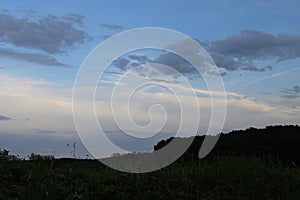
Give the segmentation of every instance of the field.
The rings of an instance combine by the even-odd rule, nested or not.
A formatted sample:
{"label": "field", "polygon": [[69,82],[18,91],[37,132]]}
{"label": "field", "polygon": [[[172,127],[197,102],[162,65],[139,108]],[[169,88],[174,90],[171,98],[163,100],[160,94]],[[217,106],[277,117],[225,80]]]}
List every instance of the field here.
{"label": "field", "polygon": [[119,172],[102,166],[98,161],[86,160],[70,160],[66,159],[49,161],[2,161],[0,167],[0,199],[296,199],[300,199],[300,172],[299,168],[291,168],[281,165],[280,162],[269,159],[227,156],[223,156],[212,159],[195,161],[185,163],[177,162],[168,167],[155,172],[143,174],[131,174]]}
{"label": "field", "polygon": [[[207,157],[201,160],[193,158],[193,145],[186,155],[169,166],[158,171],[142,174],[132,174],[116,171],[105,166],[96,160],[63,159],[33,160],[14,160],[0,159],[0,199],[29,199],[33,200],[42,199],[182,199],[283,199],[296,200],[300,199],[300,170],[297,158],[299,150],[289,157],[282,157],[287,151],[288,146],[293,150],[300,149],[297,145],[298,134],[290,130],[299,130],[299,127],[277,127],[267,129],[272,132],[288,131],[292,134],[285,133],[284,138],[291,138],[294,142],[295,146],[291,144],[272,152],[267,144],[276,144],[275,140],[269,134],[267,138],[273,142],[269,143],[264,139],[265,150],[262,155],[251,149],[251,145],[247,146],[238,153],[231,149],[236,150],[234,143],[230,143],[230,148],[224,149],[221,144],[228,144],[229,138],[238,137],[237,135],[226,135],[226,139],[221,138],[214,152]],[[218,153],[222,147],[225,153]],[[239,139],[237,144],[242,144]],[[253,133],[248,135],[255,137]],[[255,144],[261,144],[257,140]],[[255,131],[252,129],[245,132]]]}

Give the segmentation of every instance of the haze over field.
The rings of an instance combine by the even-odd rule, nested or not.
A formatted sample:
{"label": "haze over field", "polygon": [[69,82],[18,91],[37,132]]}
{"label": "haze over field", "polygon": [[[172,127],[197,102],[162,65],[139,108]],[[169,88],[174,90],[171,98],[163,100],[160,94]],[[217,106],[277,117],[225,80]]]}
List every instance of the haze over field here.
{"label": "haze over field", "polygon": [[[207,1],[190,1],[183,3],[179,1],[133,1],[129,3],[121,1],[93,2],[81,2],[55,1],[41,3],[36,1],[17,2],[1,1],[0,8],[0,147],[8,149],[13,153],[23,156],[33,153],[54,154],[58,157],[71,156],[72,144],[76,141],[78,156],[84,157],[88,153],[80,142],[73,120],[72,105],[72,91],[77,71],[85,58],[98,44],[116,33],[134,28],[145,27],[160,27],[179,31],[197,40],[213,59],[223,79],[227,97],[227,111],[223,132],[250,127],[262,127],[275,124],[299,124],[300,114],[300,29],[299,25],[300,11],[300,2],[291,0],[285,1],[249,0],[245,2],[231,0],[214,3]],[[163,138],[173,137],[180,121],[180,111],[175,97],[168,90],[147,88],[138,92],[133,104],[132,117],[140,126],[149,123],[148,108],[154,102],[164,105],[168,113],[167,122],[159,135],[143,141],[125,136],[115,123],[109,107],[112,88],[118,85],[123,88],[115,100],[120,121],[127,120],[121,111],[128,106],[121,100],[133,89],[134,83],[142,79],[176,88],[180,91],[184,98],[183,102],[190,111],[194,110],[189,89],[182,85],[183,77],[190,82],[197,97],[201,116],[199,132],[205,134],[210,118],[210,94],[203,79],[192,66],[183,59],[167,51],[146,49],[132,52],[120,57],[110,65],[100,81],[96,93],[96,112],[103,129],[111,139],[121,146],[131,151],[153,151],[153,145]],[[120,81],[122,75],[137,66],[149,63],[159,63],[171,67],[175,71],[163,69],[134,71],[126,75],[129,79]],[[163,120],[163,114],[154,110],[150,117],[158,121]],[[195,134],[186,131],[186,137]],[[191,122],[194,116],[188,116]],[[177,76],[175,70],[182,76]]]}

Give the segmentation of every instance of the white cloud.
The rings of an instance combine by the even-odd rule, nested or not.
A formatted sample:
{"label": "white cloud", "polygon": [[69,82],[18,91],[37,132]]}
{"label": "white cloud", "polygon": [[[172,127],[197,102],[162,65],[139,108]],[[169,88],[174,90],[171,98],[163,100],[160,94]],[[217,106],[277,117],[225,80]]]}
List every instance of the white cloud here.
{"label": "white cloud", "polygon": [[1,102],[0,107],[1,111],[10,115],[13,120],[9,122],[1,124],[1,130],[11,133],[20,134],[34,134],[33,129],[40,129],[53,131],[62,133],[57,135],[62,136],[64,132],[74,130],[72,123],[72,106],[70,97],[67,96],[72,94],[69,92],[64,96],[59,96],[58,91],[53,88],[57,85],[55,84],[44,81],[25,78],[14,78],[0,74],[0,98]]}
{"label": "white cloud", "polygon": [[[72,113],[72,105],[71,94],[72,88],[65,88],[59,87],[55,84],[40,80],[36,80],[27,78],[16,78],[5,75],[0,75],[0,111],[13,119],[0,122],[1,132],[13,133],[16,136],[25,134],[33,136],[49,137],[64,138],[72,138],[76,137]],[[251,126],[261,127],[270,124],[298,124],[300,114],[299,103],[293,107],[281,105],[271,105],[248,98],[244,98],[244,94],[239,94],[232,92],[228,92],[226,120],[224,129],[227,130],[241,128],[245,128]],[[149,113],[148,110],[154,103],[162,104],[166,110],[168,115],[163,132],[172,133],[177,130],[180,120],[180,111],[177,100],[172,94],[159,91],[139,91],[133,100],[131,112],[132,118],[140,125],[147,125],[150,121],[150,116],[154,120],[160,121],[165,119],[162,110],[158,109]],[[114,122],[110,106],[111,87],[102,87],[97,91],[96,100],[96,105],[97,113],[100,123],[105,131],[118,131],[119,129]],[[114,103],[118,116],[118,120],[127,120],[127,102],[124,102],[125,97],[131,92],[132,88],[125,84],[121,84],[122,89]],[[197,100],[200,110],[200,131],[205,133],[210,117],[210,108],[211,102],[209,96],[199,97],[198,95]],[[188,112],[192,113],[195,109],[192,102],[193,100],[190,92],[182,92],[182,102],[186,107]],[[79,108],[84,120],[86,111],[88,101],[83,101]],[[193,89],[197,92],[204,94],[209,94],[208,91],[200,89]],[[189,115],[187,117],[191,124],[195,116]],[[221,97],[217,102],[216,108],[221,105]],[[299,99],[288,99],[296,104]],[[83,96],[89,88],[84,88],[82,92]],[[42,132],[51,132],[51,134],[44,136]],[[187,90],[177,85],[182,91]],[[90,122],[88,120],[86,126],[88,127]],[[41,133],[35,130],[43,130]]]}

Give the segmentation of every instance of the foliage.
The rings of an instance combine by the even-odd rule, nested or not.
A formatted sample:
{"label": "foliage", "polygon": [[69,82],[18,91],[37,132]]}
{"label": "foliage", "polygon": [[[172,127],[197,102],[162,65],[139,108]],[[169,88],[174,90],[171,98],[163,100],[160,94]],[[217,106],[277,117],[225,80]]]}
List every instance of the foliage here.
{"label": "foliage", "polygon": [[[193,144],[184,155],[182,159],[161,170],[144,174],[130,174],[116,171],[105,166],[96,160],[86,159],[82,160],[74,159],[46,159],[37,154],[31,154],[32,160],[9,160],[9,151],[0,149],[0,200],[13,199],[30,199],[34,200],[41,199],[149,199],[243,199],[285,199],[296,200],[300,199],[300,169],[298,164],[299,148],[299,126],[275,126],[262,129],[251,128],[246,130],[234,131],[228,134],[222,134],[217,146],[209,156],[201,160],[196,157],[204,137],[196,137]],[[154,146],[156,150],[167,144],[172,138],[161,142]],[[75,158],[75,144],[72,153]]]}
{"label": "foliage", "polygon": [[218,156],[213,159],[209,159],[194,161],[183,163],[175,163],[168,167],[155,172],[143,174],[131,174],[119,172],[105,167],[96,161],[90,160],[76,160],[72,159],[58,160],[54,160],[54,164],[52,169],[49,168],[49,162],[45,161],[39,163],[30,161],[0,162],[0,199],[114,199],[300,199],[300,173],[299,168],[288,168],[271,160],[254,157],[234,156]]}
{"label": "foliage", "polygon": [[49,160],[53,160],[54,158],[54,156],[50,155],[43,155],[32,153],[30,153],[32,154],[28,156],[29,160],[38,161]]}
{"label": "foliage", "polygon": [[[245,130],[238,130],[230,132],[225,134],[221,133],[218,141],[212,152],[208,156],[223,155],[233,155],[240,156],[238,155],[253,156],[265,156],[272,157],[275,159],[279,159],[283,162],[287,162],[291,165],[295,165],[300,166],[300,127],[298,126],[288,125],[290,126],[268,126],[263,129],[249,128]],[[198,153],[202,143],[204,139],[204,136],[196,136],[192,144],[185,154],[182,159],[183,160],[197,159]],[[154,146],[154,150],[156,151],[161,148],[168,144],[173,138],[168,138],[170,139],[160,141]],[[185,140],[185,138],[176,138],[178,139]]]}
{"label": "foliage", "polygon": [[18,157],[14,155],[10,155],[8,150],[5,149],[1,150],[0,148],[0,160],[2,160],[11,161],[20,159]]}

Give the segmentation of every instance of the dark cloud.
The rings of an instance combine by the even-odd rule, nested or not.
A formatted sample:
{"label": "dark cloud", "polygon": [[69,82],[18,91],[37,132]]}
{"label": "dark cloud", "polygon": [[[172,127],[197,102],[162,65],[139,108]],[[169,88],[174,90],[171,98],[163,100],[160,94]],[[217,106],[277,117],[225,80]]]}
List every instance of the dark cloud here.
{"label": "dark cloud", "polygon": [[[123,71],[137,67],[144,64],[151,63],[156,63],[164,65],[171,68],[165,68],[158,66],[153,66],[153,69],[148,71],[142,71],[138,70],[139,74],[143,76],[148,76],[153,77],[161,75],[167,75],[174,76],[174,78],[178,78],[178,75],[181,74],[187,76],[188,78],[192,78],[198,74],[197,70],[188,62],[186,60],[179,56],[173,53],[165,52],[153,59],[151,59],[145,55],[136,55],[134,54],[130,55],[129,54],[127,58],[119,58],[111,64],[115,67]],[[176,72],[178,73],[174,73],[174,70],[178,71]]]}
{"label": "dark cloud", "polygon": [[264,61],[270,59],[279,62],[300,57],[300,35],[280,34],[275,35],[258,31],[250,30],[243,30],[237,35],[232,35],[222,40],[217,40],[208,42],[204,45],[215,61],[218,66],[230,71],[240,70],[257,71],[263,71],[273,69],[269,66],[259,68],[253,65],[253,61]]}
{"label": "dark cloud", "polygon": [[[242,70],[246,71],[261,72],[269,71],[273,69],[273,67],[269,65],[265,66],[257,66],[256,62],[271,60],[279,62],[300,57],[300,35],[280,34],[275,35],[258,31],[250,30],[242,30],[240,34],[228,36],[227,38],[220,40],[208,41],[204,42],[198,41],[208,52],[218,67],[222,76],[226,75],[227,71],[237,71]],[[194,67],[189,64],[186,60],[172,53],[164,52],[154,59],[150,59],[144,55],[130,55],[126,63],[126,67],[121,67],[117,65],[115,66],[125,70],[129,67],[134,67],[140,64],[151,63],[151,62],[163,64],[171,67],[180,73],[189,77],[193,77],[197,72]],[[192,58],[196,58],[197,49],[192,49],[187,45],[183,42],[177,44],[173,44],[174,48],[184,52]],[[174,71],[163,69],[162,73],[166,75],[171,73]],[[209,71],[209,69],[205,69],[205,71]]]}
{"label": "dark cloud", "polygon": [[101,27],[113,30],[123,29],[123,26],[114,24],[100,24]]}
{"label": "dark cloud", "polygon": [[20,60],[34,63],[48,66],[71,67],[67,65],[58,61],[54,58],[52,56],[35,53],[22,53],[13,51],[6,49],[0,48],[0,57],[10,58]]}
{"label": "dark cloud", "polygon": [[140,64],[136,62],[134,62],[130,64],[130,67],[134,68],[139,66]]}
{"label": "dark cloud", "polygon": [[248,30],[242,30],[239,35],[232,35],[223,40],[218,40],[210,42],[208,49],[213,52],[229,56],[235,56],[239,58],[262,60],[269,59],[274,59],[274,57],[278,61],[295,58],[300,56],[300,47],[299,49],[300,41],[300,35],[281,34],[275,35],[258,31]]}
{"label": "dark cloud", "polygon": [[284,88],[282,92],[285,94],[281,97],[290,98],[295,98],[300,97],[300,86],[296,85],[296,86],[291,87],[293,88]]}
{"label": "dark cloud", "polygon": [[249,66],[245,66],[243,69],[243,70],[254,71],[259,72],[263,72],[269,70],[269,71],[273,69],[273,67],[268,65],[269,66],[261,67],[263,68],[258,68],[253,65],[247,65]]}
{"label": "dark cloud", "polygon": [[6,116],[0,115],[0,121],[6,121],[11,120],[11,118]]}
{"label": "dark cloud", "polygon": [[[178,78],[178,75],[181,74],[187,76],[188,78],[192,78],[196,75],[198,75],[197,71],[191,64],[181,57],[173,53],[165,52],[155,58],[151,59],[145,55],[129,55],[127,59],[123,58],[118,58],[115,62],[111,63],[117,68],[125,71],[126,70],[145,64],[150,63],[156,63],[164,65],[171,68],[166,68],[155,66],[153,69],[146,72],[139,71],[140,75],[144,76],[149,75],[147,76],[169,75],[174,76],[174,78]],[[179,73],[173,73],[175,69]]]}
{"label": "dark cloud", "polygon": [[40,50],[44,51],[45,53],[54,54],[63,53],[73,48],[77,45],[85,42],[91,38],[87,33],[81,30],[76,27],[83,25],[83,16],[76,14],[69,14],[63,17],[59,17],[54,15],[50,15],[36,19],[26,17],[24,18],[19,18],[10,13],[0,13],[0,42],[13,45],[18,47],[22,47]]}
{"label": "dark cloud", "polygon": [[112,65],[124,71],[127,70],[128,65],[130,62],[130,61],[124,58],[120,58],[116,59],[115,61],[113,61]]}
{"label": "dark cloud", "polygon": [[271,66],[260,67],[256,67],[253,63],[253,60],[242,60],[238,58],[233,57],[220,54],[212,53],[210,53],[210,55],[213,59],[215,63],[219,68],[223,68],[227,70],[228,71],[232,71],[243,70],[248,71],[263,72],[268,70],[272,70],[274,68]]}
{"label": "dark cloud", "polygon": [[[194,67],[191,64],[181,57],[172,53],[162,53],[164,54],[160,54],[157,58],[153,60],[153,62],[162,64],[168,66],[172,68],[181,74],[190,76],[198,73]],[[166,75],[170,75],[174,73],[174,71],[166,68],[162,68],[164,69],[161,69],[161,72]]]}
{"label": "dark cloud", "polygon": [[284,92],[290,94],[300,94],[300,86],[297,85],[292,88],[290,89],[284,89]]}

